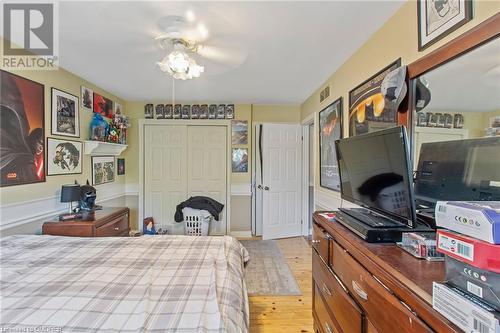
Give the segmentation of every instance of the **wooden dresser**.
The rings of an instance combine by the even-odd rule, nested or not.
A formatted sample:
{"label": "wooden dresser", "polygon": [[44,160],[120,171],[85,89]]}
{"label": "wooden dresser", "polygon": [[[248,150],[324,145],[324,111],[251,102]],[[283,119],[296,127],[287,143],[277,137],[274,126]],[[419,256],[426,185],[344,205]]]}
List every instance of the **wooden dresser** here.
{"label": "wooden dresser", "polygon": [[329,221],[315,213],[313,217],[313,253],[312,264],[314,288],[313,301],[314,329],[315,333],[346,333],[365,332],[376,333],[431,332],[460,332],[462,331],[432,308],[432,282],[444,280],[444,263],[416,259],[393,244],[369,244],[338,223]]}
{"label": "wooden dresser", "polygon": [[103,208],[105,209],[95,211],[93,219],[85,221],[83,220],[76,220],[60,221],[56,220],[45,222],[42,227],[42,233],[45,235],[68,236],[81,237],[99,237],[122,236],[129,236],[129,223],[130,213],[129,208],[124,207],[122,208]]}

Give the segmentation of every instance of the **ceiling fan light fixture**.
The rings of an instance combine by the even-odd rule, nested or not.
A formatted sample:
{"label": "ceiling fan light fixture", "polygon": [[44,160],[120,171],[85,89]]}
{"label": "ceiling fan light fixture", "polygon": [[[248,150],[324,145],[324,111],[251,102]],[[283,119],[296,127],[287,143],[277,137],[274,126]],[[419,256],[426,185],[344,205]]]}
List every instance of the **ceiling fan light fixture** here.
{"label": "ceiling fan light fixture", "polygon": [[190,60],[189,56],[185,53],[181,51],[175,50],[168,55],[168,58],[167,63],[168,67],[172,73],[187,73],[189,69],[190,64]]}

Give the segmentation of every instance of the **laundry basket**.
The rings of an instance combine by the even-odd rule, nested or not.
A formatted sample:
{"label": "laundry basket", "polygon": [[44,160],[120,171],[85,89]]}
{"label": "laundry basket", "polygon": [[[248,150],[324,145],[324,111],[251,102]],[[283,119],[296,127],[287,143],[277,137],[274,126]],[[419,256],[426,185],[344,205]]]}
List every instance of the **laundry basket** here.
{"label": "laundry basket", "polygon": [[209,232],[210,224],[213,218],[211,214],[205,210],[192,209],[192,208],[187,207],[182,210],[183,211],[185,231],[185,235],[192,236],[207,236]]}

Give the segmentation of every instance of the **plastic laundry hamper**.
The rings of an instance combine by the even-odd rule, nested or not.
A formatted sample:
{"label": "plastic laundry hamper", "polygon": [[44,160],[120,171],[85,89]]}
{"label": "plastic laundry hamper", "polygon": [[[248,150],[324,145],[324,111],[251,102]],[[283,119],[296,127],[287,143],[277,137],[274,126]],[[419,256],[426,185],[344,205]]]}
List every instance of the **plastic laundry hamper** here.
{"label": "plastic laundry hamper", "polygon": [[209,233],[210,224],[213,218],[211,214],[205,210],[192,209],[192,208],[187,207],[182,210],[184,218],[185,235],[192,236],[207,236]]}

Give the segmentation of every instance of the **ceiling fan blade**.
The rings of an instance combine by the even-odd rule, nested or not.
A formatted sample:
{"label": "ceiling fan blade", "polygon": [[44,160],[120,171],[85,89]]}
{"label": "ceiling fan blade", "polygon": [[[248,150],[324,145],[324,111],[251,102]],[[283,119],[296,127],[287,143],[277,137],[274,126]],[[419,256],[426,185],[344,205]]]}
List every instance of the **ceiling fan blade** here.
{"label": "ceiling fan blade", "polygon": [[199,45],[196,53],[203,58],[213,61],[229,65],[235,67],[240,65],[245,62],[248,55],[243,49],[224,47],[219,47],[210,45],[206,45],[202,44],[204,45]]}

